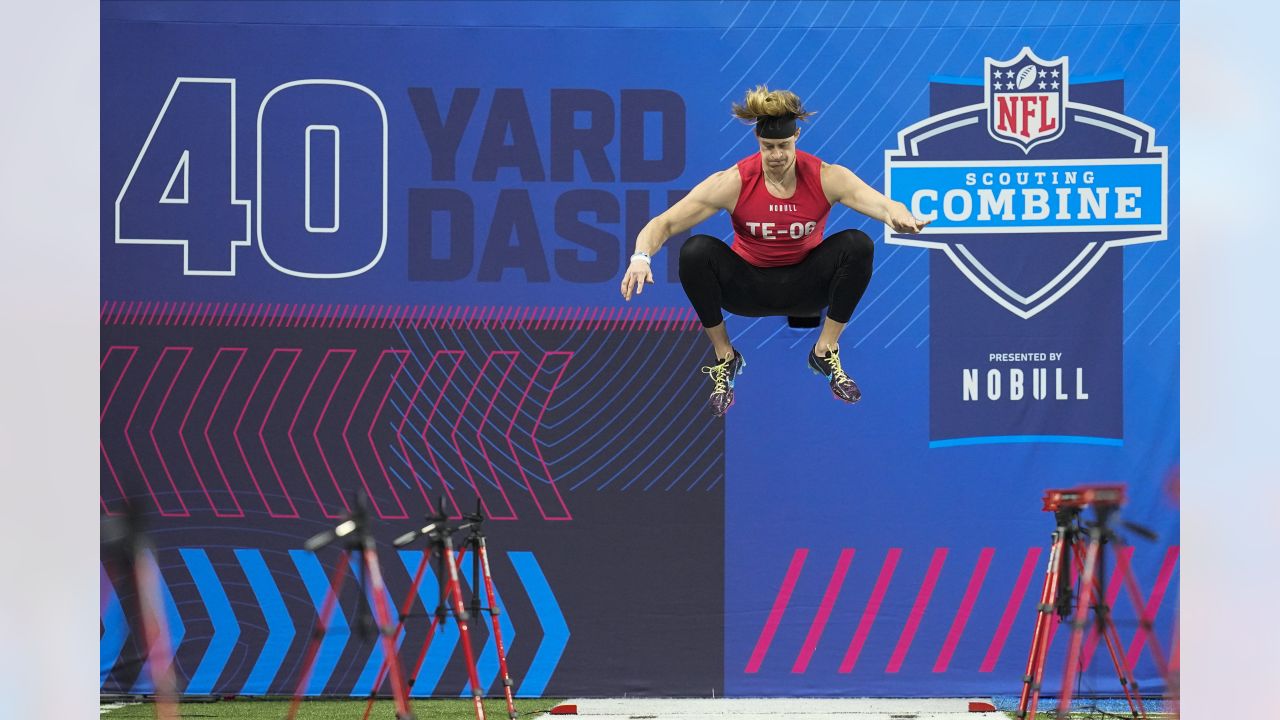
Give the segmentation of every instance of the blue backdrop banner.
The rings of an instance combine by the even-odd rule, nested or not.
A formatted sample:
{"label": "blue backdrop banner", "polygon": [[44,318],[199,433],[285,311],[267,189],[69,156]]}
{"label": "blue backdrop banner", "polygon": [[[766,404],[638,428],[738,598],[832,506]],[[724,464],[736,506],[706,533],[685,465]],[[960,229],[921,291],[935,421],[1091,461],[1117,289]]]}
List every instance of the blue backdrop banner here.
{"label": "blue backdrop banner", "polygon": [[[110,516],[141,507],[154,540],[182,690],[194,696],[292,693],[338,552],[304,552],[302,541],[346,515],[354,491],[368,494],[389,591],[406,620],[402,656],[416,660],[435,604],[434,581],[417,598],[407,595],[422,558],[388,543],[439,507],[484,509],[515,690],[520,696],[703,695],[963,695],[1019,692],[1054,522],[1040,507],[1044,489],[1107,481],[1128,484],[1127,516],[1160,536],[1121,547],[1107,572],[1133,568],[1139,592],[1108,582],[1125,661],[1148,690],[1165,687],[1154,657],[1174,636],[1179,551],[1175,488],[1179,441],[1179,31],[1177,2],[736,2],[106,3],[102,6],[101,225],[101,508]],[[907,235],[838,205],[827,233],[858,227],[875,240],[874,277],[841,341],[843,360],[865,394],[855,407],[837,403],[805,364],[817,331],[788,327],[784,318],[727,318],[733,342],[751,364],[725,420],[709,416],[702,367],[712,354],[676,276],[682,233],[653,258],[655,283],[627,304],[617,290],[639,229],[706,177],[757,151],[751,128],[732,118],[729,106],[757,83],[794,90],[817,115],[802,125],[798,148],[849,169],[932,224]],[[305,692],[360,697],[373,690],[383,651],[359,624],[360,593],[347,587]],[[104,564],[101,660],[103,692],[148,692],[129,581]],[[435,636],[413,681],[414,695],[455,696],[469,692],[456,632]],[[1108,650],[1086,636],[1083,690],[1119,694]],[[484,621],[474,639],[484,689],[500,693],[495,641]],[[1045,690],[1060,682],[1067,632],[1051,648]],[[690,231],[731,240],[729,218],[720,213]]]}

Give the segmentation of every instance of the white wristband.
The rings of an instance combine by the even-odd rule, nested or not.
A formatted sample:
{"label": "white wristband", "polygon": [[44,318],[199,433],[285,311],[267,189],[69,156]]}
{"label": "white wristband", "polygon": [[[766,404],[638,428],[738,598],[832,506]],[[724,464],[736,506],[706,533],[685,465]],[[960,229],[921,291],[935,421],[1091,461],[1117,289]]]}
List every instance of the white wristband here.
{"label": "white wristband", "polygon": [[632,262],[639,260],[647,264],[651,264],[650,254],[641,251],[637,251],[630,258]]}

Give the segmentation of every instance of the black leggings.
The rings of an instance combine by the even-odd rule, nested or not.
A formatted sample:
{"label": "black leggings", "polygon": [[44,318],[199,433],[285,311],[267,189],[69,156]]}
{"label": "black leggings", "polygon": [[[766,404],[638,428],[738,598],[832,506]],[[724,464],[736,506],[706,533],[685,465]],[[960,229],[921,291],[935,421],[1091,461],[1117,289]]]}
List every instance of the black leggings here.
{"label": "black leggings", "polygon": [[869,282],[872,274],[873,242],[867,234],[858,230],[844,230],[826,238],[799,263],[787,266],[757,267],[746,262],[725,243],[709,235],[696,235],[689,238],[680,250],[679,265],[680,281],[703,326],[709,328],[723,323],[722,308],[738,316],[788,316],[792,318],[817,318],[825,307],[829,318],[842,324],[849,321]]}

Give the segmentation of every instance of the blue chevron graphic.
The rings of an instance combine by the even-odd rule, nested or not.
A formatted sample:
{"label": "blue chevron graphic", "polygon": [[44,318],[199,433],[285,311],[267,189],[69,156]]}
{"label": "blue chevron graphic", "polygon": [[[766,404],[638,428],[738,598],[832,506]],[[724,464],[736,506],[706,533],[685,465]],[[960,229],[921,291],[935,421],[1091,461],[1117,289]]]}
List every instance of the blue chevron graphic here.
{"label": "blue chevron graphic", "polygon": [[507,553],[529,597],[543,630],[543,639],[516,694],[522,697],[541,697],[557,666],[569,639],[570,632],[560,607],[533,553],[525,551]]}
{"label": "blue chevron graphic", "polygon": [[[340,605],[334,608],[326,633],[320,644],[312,673],[304,692],[308,695],[322,695],[350,637],[350,629]],[[325,571],[314,554],[304,550],[290,550],[290,556],[298,570],[317,612],[317,618],[327,593],[331,587]]]}
{"label": "blue chevron graphic", "polygon": [[[486,693],[499,678],[500,668],[498,661],[496,640],[493,633],[492,618],[489,613],[482,611],[479,618],[473,617],[470,627],[475,628],[486,624],[489,632],[485,645],[477,661],[477,674]],[[504,634],[504,647],[508,655],[517,634],[495,583],[494,593]],[[475,580],[474,566],[470,561],[466,561],[463,576],[473,592],[482,593],[482,605],[487,605],[487,598],[484,594],[483,576],[478,584]],[[469,680],[459,696],[470,697],[471,693]]]}
{"label": "blue chevron graphic", "polygon": [[264,616],[268,631],[268,635],[262,646],[259,656],[241,690],[241,694],[266,694],[278,672],[292,644],[295,633],[295,628],[276,583],[266,565],[260,550],[252,549],[236,549],[235,554],[244,572]]}
{"label": "blue chevron graphic", "polygon": [[203,657],[188,682],[185,692],[192,695],[204,695],[211,694],[228,661],[240,635],[240,627],[226,594],[205,550],[197,548],[184,548],[179,551],[193,579],[213,625],[213,636]]}
{"label": "blue chevron graphic", "polygon": [[103,633],[100,639],[100,687],[104,684],[119,658],[129,633],[129,626],[117,594],[107,574],[104,566],[100,566],[102,588],[107,592],[107,598],[101,618]]}
{"label": "blue chevron graphic", "polygon": [[[155,566],[156,576],[166,613],[166,621],[168,626],[170,647],[175,656],[185,634],[185,626],[178,611],[176,603],[159,569],[154,554],[148,553],[148,560]],[[136,694],[150,694],[154,692],[154,685],[151,679],[151,665],[148,660],[144,665],[130,692]]]}
{"label": "blue chevron graphic", "polygon": [[[361,673],[350,692],[352,696],[366,697],[374,690],[373,686],[385,655],[381,635],[374,635],[373,640],[373,646],[369,657]],[[393,598],[389,589],[384,589],[393,624],[399,623],[398,604]],[[365,580],[360,574],[360,559],[354,554],[351,559],[352,571],[361,581]],[[362,589],[372,605],[373,600],[371,591],[364,587],[362,581]],[[402,632],[396,639],[396,647],[400,648],[404,636]]]}
{"label": "blue chevron graphic", "polygon": [[[432,695],[460,639],[456,624],[452,622],[446,622],[437,630],[421,667],[413,681],[411,696],[428,696]],[[428,614],[425,619],[429,622],[438,604],[438,580],[433,568],[428,566],[419,589],[419,597]],[[420,551],[399,551],[400,558],[410,576],[416,575],[423,556]]]}

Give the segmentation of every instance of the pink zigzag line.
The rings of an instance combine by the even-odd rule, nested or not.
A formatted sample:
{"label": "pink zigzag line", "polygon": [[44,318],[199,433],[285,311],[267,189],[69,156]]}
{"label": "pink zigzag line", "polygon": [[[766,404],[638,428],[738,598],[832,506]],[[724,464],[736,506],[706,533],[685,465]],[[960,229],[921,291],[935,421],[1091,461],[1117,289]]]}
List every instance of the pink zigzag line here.
{"label": "pink zigzag line", "polygon": [[854,668],[869,632],[879,612],[880,607],[891,581],[897,564],[902,552],[902,548],[889,548],[867,604],[862,614],[854,635],[838,669],[839,674],[849,674]]}
{"label": "pink zigzag line", "polygon": [[[220,347],[201,380],[180,425],[179,434],[182,445],[198,481],[216,517],[244,517],[244,512],[224,473],[216,452],[209,437],[209,429],[224,397],[246,352],[246,348],[232,348]],[[202,432],[204,439],[229,495],[236,507],[236,513],[223,513],[214,502],[195,462],[185,438],[185,428],[196,401],[200,396],[208,378],[224,351],[240,351],[235,365],[225,381]]]}
{"label": "pink zigzag line", "polygon": [[155,373],[163,362],[169,348],[165,348],[155,362],[137,398],[124,428],[124,437],[131,454],[142,476],[143,481],[163,517],[189,517],[190,514],[174,486],[174,492],[182,511],[177,513],[170,513],[159,500],[152,486],[130,438],[130,428],[142,399],[145,397]]}
{"label": "pink zigzag line", "polygon": [[262,448],[283,495],[289,503],[294,516],[297,517],[297,509],[279,471],[265,437],[264,430],[266,425],[269,421],[280,396],[301,354],[302,350],[298,348],[276,348],[268,360],[269,365],[276,352],[285,352],[292,353],[292,358],[281,379],[258,428],[257,435]]}
{"label": "pink zigzag line", "polygon": [[855,552],[853,548],[842,549],[821,601],[818,611],[805,638],[803,645],[791,669],[792,674],[802,674],[806,672],[811,659],[825,630],[828,621],[844,582]]}
{"label": "pink zigzag line", "polygon": [[457,437],[460,425],[471,405],[471,400],[483,379],[486,371],[493,358],[494,353],[490,353],[481,369],[473,386],[466,398],[451,431],[451,439],[465,476],[475,491],[484,513],[489,519],[515,519],[511,517],[498,518],[494,516],[486,503],[470,470],[468,462],[461,450]]}
{"label": "pink zigzag line", "polygon": [[917,594],[905,625],[886,668],[887,673],[898,673],[913,642],[915,635],[922,620],[948,554],[949,548],[935,548],[923,582]]}
{"label": "pink zigzag line", "polygon": [[179,310],[177,317],[175,319],[174,324],[180,326],[185,326],[194,308],[195,304],[194,302],[184,302]]}
{"label": "pink zigzag line", "polygon": [[994,635],[983,660],[979,668],[979,672],[990,672],[994,670],[1025,594],[1041,554],[1041,548],[1033,547],[1028,550],[1018,577],[1012,590]]}
{"label": "pink zigzag line", "polygon": [[[177,381],[190,357],[193,347],[166,347],[161,356],[171,350],[178,351],[184,351],[181,361],[162,397],[160,404],[157,409],[148,430],[149,438],[163,469],[164,473],[180,502],[186,511],[185,502],[182,502],[181,494],[177,488],[174,479],[155,436],[155,428]],[[189,509],[186,516],[190,516]]]}
{"label": "pink zigzag line", "polygon": [[496,485],[512,513],[511,519],[516,519],[516,514],[510,501],[502,486],[502,482],[488,454],[482,436],[485,426],[501,392],[502,388],[519,358],[519,351],[494,351],[490,356],[498,355],[511,356],[511,361],[502,376],[486,410],[476,430],[475,436],[477,445],[480,449]]}
{"label": "pink zigzag line", "polygon": [[[112,353],[119,349],[129,351],[129,355],[108,396],[100,412],[100,451],[111,475],[120,492],[120,496],[127,505],[128,498],[126,493],[105,448],[105,444],[101,438],[101,424],[114,398],[116,393],[137,353],[138,346],[110,346],[100,365],[100,372],[105,366]],[[100,492],[100,502],[109,515],[119,514],[110,512]]]}
{"label": "pink zigzag line", "polygon": [[104,309],[103,314],[100,319],[100,324],[107,325],[111,324],[111,320],[117,305],[117,301],[106,301],[104,304]]}
{"label": "pink zigzag line", "polygon": [[808,553],[808,548],[798,548],[794,552],[765,624],[743,672],[754,675],[759,670],[776,633],[802,569]]}
{"label": "pink zigzag line", "polygon": [[[476,442],[495,481],[495,485],[498,489],[511,514],[507,517],[494,517],[495,520],[514,520],[519,518],[504,489],[501,481],[491,461],[481,435],[506,381],[514,367],[519,355],[518,351],[492,351],[486,359],[485,368],[489,365],[493,358],[498,355],[511,356],[511,361],[498,381],[488,406],[477,426],[476,433]],[[479,498],[480,494],[477,482],[471,480]],[[476,386],[483,380],[484,372],[483,367]]]}
{"label": "pink zigzag line", "polygon": [[330,390],[313,430],[312,436],[330,478],[344,505],[344,510],[349,511],[349,506],[329,462],[318,437],[319,429],[329,408],[334,396],[353,360],[357,351],[353,349],[345,349],[341,350],[331,350],[326,353],[326,360],[329,353],[338,352],[347,353],[347,360]]}
{"label": "pink zigzag line", "polygon": [[933,668],[934,673],[946,672],[962,635],[982,587],[995,552],[994,548],[987,547],[982,549],[960,605]]}
{"label": "pink zigzag line", "polygon": [[[271,362],[280,349],[274,349],[264,364],[249,394],[246,399],[232,431],[232,436],[251,479],[268,512],[269,516],[273,518],[297,518],[298,514],[296,509],[293,505],[292,500],[286,492],[285,497],[292,509],[293,515],[277,513],[266,498],[253,470],[250,462],[240,440],[239,430],[249,406],[252,402]],[[275,393],[277,397],[283,384],[283,380]],[[275,399],[273,398],[271,405],[274,406]],[[295,363],[297,358],[296,353],[294,357]]]}
{"label": "pink zigzag line", "polygon": [[[511,422],[506,432],[507,442],[522,478],[541,515],[544,520],[558,520],[569,521],[573,519],[537,445],[536,433],[551,399],[573,356],[573,351],[551,351],[544,354],[533,374],[527,387],[512,416]],[[553,355],[565,355],[565,360],[558,373],[546,398],[542,403],[539,413],[529,434],[530,444],[542,467],[546,478],[564,512],[564,516],[548,516],[540,502],[520,461],[512,440],[511,435],[522,408],[539,374],[543,369],[548,358]]]}
{"label": "pink zigzag line", "polygon": [[1163,600],[1179,558],[1180,546],[1174,545],[1167,549],[1163,563],[1151,592],[1143,608],[1139,610],[1142,619],[1146,621],[1140,625],[1131,641],[1126,661],[1130,668],[1135,667],[1148,637],[1151,631],[1145,628],[1153,623],[1160,610]]}
{"label": "pink zigzag line", "polygon": [[[430,512],[434,514],[436,510],[427,493],[425,487],[412,459],[412,455],[407,446],[404,439],[404,429],[408,422],[409,417],[425,383],[441,354],[450,352],[438,349],[429,362],[408,401],[396,430],[396,437],[400,450],[412,477],[428,507]],[[437,466],[437,476],[439,471]]]}
{"label": "pink zigzag line", "polygon": [[[308,471],[295,441],[294,431],[302,410],[306,405],[315,384],[332,354],[336,352],[347,352],[347,366],[351,362],[354,351],[329,349],[313,375],[303,396],[299,402],[286,434],[304,477],[325,517],[337,519],[343,516],[342,512],[330,513],[319,493]],[[332,482],[345,511],[350,510],[333,474],[325,460],[326,469],[329,473]],[[313,431],[316,446],[323,460],[324,454],[316,435],[320,421],[323,417],[323,411]],[[330,399],[341,379],[341,374],[330,392]]]}
{"label": "pink zigzag line", "polygon": [[100,324],[106,316],[108,306],[110,305],[110,301],[101,301],[99,320]]}
{"label": "pink zigzag line", "polygon": [[[461,517],[461,510],[444,478],[436,456],[427,439],[431,424],[445,393],[451,385],[454,375],[460,367],[462,360],[465,355],[464,351],[451,351],[441,350],[436,352],[430,365],[420,381],[415,392],[415,400],[437,359],[442,354],[450,355],[455,357],[455,362],[449,372],[431,409],[426,418],[420,438],[441,483],[441,488],[448,497],[455,517]],[[420,490],[426,498],[425,489],[420,487]],[[410,409],[413,403],[409,405]]]}
{"label": "pink zigzag line", "polygon": [[[390,477],[373,440],[373,429],[404,366],[409,354],[409,350],[383,350],[371,370],[352,408],[342,434],[349,455],[379,517],[385,519],[407,519],[408,515],[400,498],[393,485]],[[393,498],[401,514],[393,516],[383,513],[360,467],[349,441],[348,429],[367,389],[383,360],[389,354],[398,357],[399,361],[375,410],[365,435]]]}

